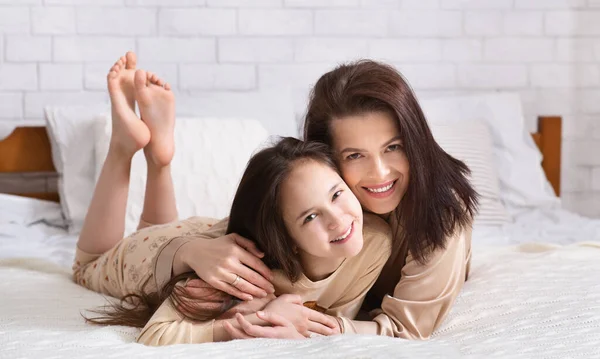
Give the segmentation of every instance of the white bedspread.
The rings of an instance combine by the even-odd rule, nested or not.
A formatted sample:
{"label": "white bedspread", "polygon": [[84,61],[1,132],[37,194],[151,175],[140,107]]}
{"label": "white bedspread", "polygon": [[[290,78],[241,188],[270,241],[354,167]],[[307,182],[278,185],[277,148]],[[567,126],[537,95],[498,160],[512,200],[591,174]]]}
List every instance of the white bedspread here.
{"label": "white bedspread", "polygon": [[0,262],[0,306],[2,313],[0,317],[0,357],[33,357],[38,358],[71,357],[77,358],[98,357],[124,358],[145,355],[176,357],[189,357],[196,355],[213,359],[231,357],[256,358],[284,357],[289,358],[390,358],[458,358],[462,357],[531,358],[600,358],[600,281],[597,275],[600,271],[600,248],[592,246],[572,246],[554,249],[531,246],[533,253],[505,249],[475,253],[471,276],[448,318],[429,342],[414,342],[391,338],[359,336],[340,336],[302,341],[253,340],[199,345],[182,345],[160,348],[149,348],[133,343],[138,330],[122,327],[98,327],[86,325],[79,314],[81,310],[102,305],[105,298],[71,283],[67,269],[37,260],[8,259]]}

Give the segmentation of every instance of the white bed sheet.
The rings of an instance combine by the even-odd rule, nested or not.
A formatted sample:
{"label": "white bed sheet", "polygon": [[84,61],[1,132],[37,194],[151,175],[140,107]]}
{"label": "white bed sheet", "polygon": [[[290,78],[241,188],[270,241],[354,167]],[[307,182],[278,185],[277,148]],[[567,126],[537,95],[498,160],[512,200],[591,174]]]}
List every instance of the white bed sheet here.
{"label": "white bed sheet", "polygon": [[[26,215],[14,218],[0,217],[0,319],[0,358],[29,357],[96,357],[101,355],[116,358],[149,355],[161,357],[181,357],[196,356],[216,358],[231,357],[347,358],[352,357],[427,357],[454,358],[465,357],[558,358],[571,357],[600,358],[600,279],[600,249],[592,247],[568,246],[555,249],[523,246],[518,250],[499,245],[538,241],[565,244],[583,241],[599,243],[600,221],[587,219],[564,211],[541,212],[535,211],[520,214],[515,223],[499,228],[475,228],[473,241],[474,251],[471,275],[449,316],[429,342],[412,342],[388,338],[363,336],[357,337],[342,336],[298,342],[258,340],[202,345],[182,345],[163,348],[149,348],[133,343],[138,330],[124,327],[97,327],[85,325],[79,311],[103,305],[105,298],[73,284],[69,276],[76,238],[48,218],[56,218],[56,213],[49,211],[47,218]],[[24,211],[30,214],[40,211]]]}

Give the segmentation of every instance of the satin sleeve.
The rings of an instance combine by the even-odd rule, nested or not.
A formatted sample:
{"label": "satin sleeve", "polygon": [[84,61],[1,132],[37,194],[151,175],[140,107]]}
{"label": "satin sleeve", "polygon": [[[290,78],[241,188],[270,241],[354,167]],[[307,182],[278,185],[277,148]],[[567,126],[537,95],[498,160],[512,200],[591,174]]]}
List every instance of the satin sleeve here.
{"label": "satin sleeve", "polygon": [[417,261],[409,254],[401,271],[401,278],[395,287],[392,295],[385,295],[382,301],[381,308],[371,311],[372,321],[356,321],[345,318],[341,318],[344,333],[371,334],[410,339],[428,339],[444,320],[449,312],[463,286],[468,274],[471,255],[471,237],[472,229],[470,226],[457,231],[447,242],[446,248],[437,250],[431,253],[426,263],[422,264]]}

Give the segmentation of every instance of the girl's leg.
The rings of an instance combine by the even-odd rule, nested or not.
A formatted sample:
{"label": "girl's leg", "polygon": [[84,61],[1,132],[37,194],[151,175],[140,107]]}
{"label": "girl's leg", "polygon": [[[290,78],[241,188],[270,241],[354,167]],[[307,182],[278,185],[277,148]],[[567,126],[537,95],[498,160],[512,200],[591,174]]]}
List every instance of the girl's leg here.
{"label": "girl's leg", "polygon": [[140,149],[147,145],[150,140],[150,132],[147,125],[139,119],[134,110],[135,101],[133,84],[136,61],[134,53],[128,52],[126,56],[119,59],[110,70],[107,79],[111,102],[112,122],[112,133],[108,153],[96,186],[79,238],[77,246],[80,250],[89,254],[101,254],[112,248],[123,238],[124,232],[126,206],[128,194],[130,170],[132,157]]}
{"label": "girl's leg", "polygon": [[148,126],[151,136],[149,143],[144,149],[147,165],[147,180],[143,210],[138,228],[142,228],[150,225],[168,223],[178,219],[175,196],[170,165],[174,152],[175,99],[169,85],[153,73],[142,70],[136,70],[134,83],[135,89],[135,96],[139,109],[142,121]]}

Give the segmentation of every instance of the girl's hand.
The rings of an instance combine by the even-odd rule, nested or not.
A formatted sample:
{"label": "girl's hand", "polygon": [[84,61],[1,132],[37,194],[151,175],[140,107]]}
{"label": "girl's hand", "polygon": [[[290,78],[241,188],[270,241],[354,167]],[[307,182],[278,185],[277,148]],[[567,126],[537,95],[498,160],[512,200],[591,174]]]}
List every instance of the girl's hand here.
{"label": "girl's hand", "polygon": [[292,323],[298,332],[306,337],[313,333],[329,336],[340,332],[336,331],[339,325],[336,320],[326,315],[306,307],[302,305],[301,297],[297,295],[284,294],[272,301],[264,308],[264,312],[271,314],[275,314],[284,318],[288,321]]}
{"label": "girl's hand", "polygon": [[[274,288],[270,281],[273,277],[271,272],[261,260],[264,254],[260,252],[252,241],[235,234],[229,234],[222,237],[211,239],[198,239],[190,241],[179,248],[174,258],[173,271],[177,274],[192,270],[207,283],[215,288],[227,293],[242,300],[251,300],[255,297],[264,298],[270,293],[274,293]],[[188,294],[194,298],[194,287],[187,285]]]}
{"label": "girl's hand", "polygon": [[258,311],[263,310],[268,303],[276,298],[273,294],[269,294],[266,298],[255,298],[250,301],[241,302],[228,310],[219,317],[219,319],[223,319],[232,318],[238,313],[245,315],[253,314]]}
{"label": "girl's hand", "polygon": [[275,313],[267,313],[260,311],[256,313],[258,318],[268,323],[271,326],[261,326],[250,323],[246,318],[240,314],[236,314],[236,318],[240,327],[234,326],[227,322],[224,322],[224,329],[228,332],[232,339],[247,339],[260,337],[265,338],[292,339],[305,339],[306,337],[299,332],[291,322],[282,316]]}

